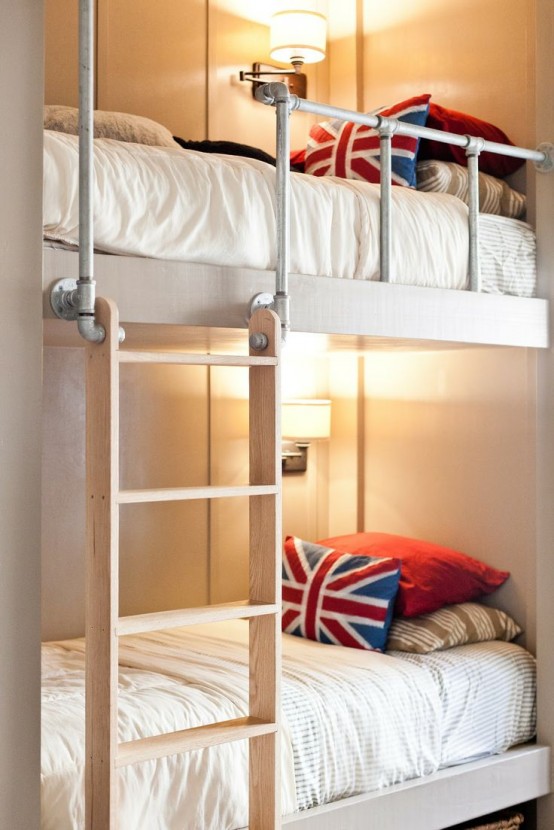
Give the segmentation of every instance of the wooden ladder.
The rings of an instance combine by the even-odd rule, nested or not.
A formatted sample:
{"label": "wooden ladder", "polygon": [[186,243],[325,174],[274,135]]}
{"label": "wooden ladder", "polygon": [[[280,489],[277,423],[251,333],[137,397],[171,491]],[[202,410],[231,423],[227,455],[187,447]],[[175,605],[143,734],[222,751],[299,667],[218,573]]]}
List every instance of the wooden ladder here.
{"label": "wooden ladder", "polygon": [[[87,540],[85,825],[88,830],[114,830],[117,826],[117,769],[126,765],[232,741],[249,738],[249,830],[273,830],[280,827],[280,753],[279,748],[280,604],[281,460],[277,438],[280,433],[279,320],[271,310],[260,310],[252,317],[249,332],[265,334],[268,344],[261,354],[250,349],[250,356],[210,355],[119,350],[118,336],[119,326],[117,308],[113,302],[99,298],[96,302],[96,318],[107,329],[104,343],[87,345]],[[220,488],[207,486],[150,490],[119,490],[119,364],[123,362],[237,366],[250,366],[250,485]],[[249,597],[247,601],[119,618],[119,509],[122,504],[245,496],[250,496]],[[241,718],[118,744],[118,639],[121,635],[237,618],[249,618],[249,716]]]}

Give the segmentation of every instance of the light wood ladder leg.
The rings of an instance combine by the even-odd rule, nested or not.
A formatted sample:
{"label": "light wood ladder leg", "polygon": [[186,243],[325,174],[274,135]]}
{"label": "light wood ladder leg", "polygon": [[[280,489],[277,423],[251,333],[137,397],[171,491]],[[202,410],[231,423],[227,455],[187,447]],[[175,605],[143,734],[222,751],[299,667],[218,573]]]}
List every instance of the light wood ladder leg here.
{"label": "light wood ladder leg", "polygon": [[[250,499],[250,601],[281,604],[281,463],[280,430],[280,361],[273,367],[251,367],[250,375],[250,484],[278,484],[278,495],[257,496]],[[250,715],[278,724],[280,719],[280,692],[281,646],[280,614],[250,619]],[[280,741],[278,730],[272,734],[250,739],[249,768],[249,830],[272,830],[281,826],[280,785]],[[269,341],[263,355],[279,357],[280,347],[280,327],[278,318],[270,310],[260,310],[251,318],[250,332],[263,332]]]}
{"label": "light wood ladder leg", "polygon": [[116,501],[119,484],[118,462],[119,416],[118,314],[116,306],[110,301],[99,298],[96,303],[97,320],[107,329],[104,343],[88,345],[86,351],[87,375],[87,547],[86,604],[86,653],[85,657],[86,697],[85,826],[86,830],[111,830],[116,827],[117,799],[117,783],[116,774],[118,651],[115,631],[118,614],[118,585],[119,509]]}

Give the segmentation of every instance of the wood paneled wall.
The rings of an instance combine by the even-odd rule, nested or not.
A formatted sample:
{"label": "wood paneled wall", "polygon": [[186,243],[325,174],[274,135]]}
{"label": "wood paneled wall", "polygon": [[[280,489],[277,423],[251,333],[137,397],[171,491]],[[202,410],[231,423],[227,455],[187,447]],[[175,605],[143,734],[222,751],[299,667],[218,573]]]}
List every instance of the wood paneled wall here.
{"label": "wood paneled wall", "polygon": [[409,0],[393,0],[385,4],[379,0],[364,0],[363,26],[364,32],[364,55],[363,90],[364,108],[368,109],[428,92],[436,102],[471,113],[503,128],[516,144],[533,143],[534,107],[534,0]]}
{"label": "wood paneled wall", "polygon": [[[476,352],[467,351],[430,357],[338,354],[326,358],[305,358],[301,381],[284,394],[334,398],[332,442],[311,446],[308,473],[284,479],[284,531],[313,539],[366,527],[425,536],[470,550],[499,565],[520,569],[532,546],[531,439],[532,358],[520,351],[511,362],[504,352],[483,352],[482,367]],[[533,0],[418,0],[395,0],[387,5],[374,0],[351,0],[331,6],[328,60],[309,69],[310,97],[350,107],[368,108],[427,90],[440,102],[471,111],[504,127],[516,141],[533,144]],[[252,101],[250,86],[238,83],[238,72],[256,59],[268,61],[267,28],[259,4],[242,0],[169,0],[162,15],[155,5],[127,0],[98,0],[98,108],[134,111],[165,123],[176,135],[247,142],[273,151],[274,114]],[[213,483],[232,483],[234,476],[246,478],[246,406],[239,379],[230,385],[215,371],[190,385],[186,393],[195,401],[196,389],[209,392],[210,408],[192,410],[184,397],[175,396],[173,378],[151,379],[142,398],[134,379],[128,383],[125,400],[133,401],[132,411],[144,410],[151,427],[158,414],[182,423],[186,436],[177,457],[192,446],[206,453],[192,463],[194,474],[209,476]],[[247,523],[247,507],[220,503],[193,516],[193,534],[186,542],[197,559],[187,559],[189,580],[184,594],[175,588],[170,601],[216,601],[243,596],[247,577],[242,540]],[[46,0],[46,102],[77,104],[75,3],[65,0]],[[149,579],[157,565],[160,550],[181,542],[183,524],[174,516],[163,517],[167,530],[164,546],[159,544],[147,517],[129,517],[126,532],[130,551],[139,537],[149,540],[140,568],[124,563],[124,610],[153,610],[166,589],[149,595]],[[74,546],[76,530],[65,519],[59,529],[44,528],[49,552],[44,579],[46,605],[49,609],[48,636],[63,636],[54,614],[56,583]],[[394,373],[409,365],[413,373],[410,396],[384,398],[377,385],[383,365],[394,366]],[[458,404],[425,396],[441,374],[456,376]],[[505,500],[494,495],[497,470],[505,464],[522,470]],[[293,146],[303,145],[310,120],[293,115]],[[523,609],[531,575],[528,571],[512,582],[522,594],[508,601]],[[169,566],[167,586],[184,585],[183,565],[174,560]],[[504,557],[512,520],[523,559],[511,547],[507,563]],[[422,435],[433,454],[434,474],[422,467]],[[486,400],[486,388],[471,385],[483,369],[496,395]],[[464,495],[471,521],[458,509],[450,494]],[[140,430],[128,459],[142,453],[144,435]],[[60,493],[46,487],[47,514]],[[157,469],[167,475],[176,462],[169,456]],[[61,399],[52,399],[46,418],[52,421]],[[78,557],[69,570],[76,581],[82,577]],[[149,394],[153,390],[163,403],[151,409]],[[58,549],[55,541],[65,527],[65,543]],[[55,370],[56,357],[47,358],[47,370]],[[500,418],[509,399],[510,420]],[[482,432],[475,425],[479,412],[484,416]],[[160,436],[162,459],[165,434]]]}
{"label": "wood paneled wall", "polygon": [[512,577],[493,599],[510,609],[525,630],[529,646],[535,646],[535,451],[535,386],[536,356],[533,350],[476,348],[447,351],[370,353],[365,359],[365,524],[367,528],[421,538],[450,546],[512,573]]}
{"label": "wood paneled wall", "polygon": [[[269,10],[245,0],[169,0],[160,7],[146,0],[98,0],[96,51],[96,108],[133,113],[151,118],[167,126],[174,134],[190,140],[210,139],[235,141],[259,147],[271,153],[275,152],[275,117],[271,108],[264,107],[253,100],[251,84],[239,82],[240,69],[250,70],[253,61],[269,62]],[[45,103],[76,106],[78,101],[76,4],[70,0],[45,0],[46,62]],[[309,96],[317,100],[328,101],[329,62],[305,68],[309,79]],[[293,147],[305,147],[307,133],[314,117],[296,113],[291,125]]]}

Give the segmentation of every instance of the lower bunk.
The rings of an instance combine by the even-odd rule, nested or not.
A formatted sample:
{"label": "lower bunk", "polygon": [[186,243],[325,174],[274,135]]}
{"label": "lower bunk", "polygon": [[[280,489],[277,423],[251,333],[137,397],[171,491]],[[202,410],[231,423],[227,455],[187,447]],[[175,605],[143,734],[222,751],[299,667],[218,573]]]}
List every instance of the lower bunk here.
{"label": "lower bunk", "polygon": [[[479,642],[429,654],[381,653],[322,644],[283,634],[281,760],[283,825],[290,829],[347,830],[382,828],[432,830],[548,793],[548,749],[528,743],[535,733],[535,659],[519,645],[501,641]],[[119,741],[124,741],[243,716],[248,713],[248,623],[236,621],[122,637],[119,651]],[[247,742],[243,741],[126,766],[119,771],[119,827],[176,830],[232,830],[248,826]],[[42,830],[76,830],[84,826],[84,639],[46,643],[43,648]]]}

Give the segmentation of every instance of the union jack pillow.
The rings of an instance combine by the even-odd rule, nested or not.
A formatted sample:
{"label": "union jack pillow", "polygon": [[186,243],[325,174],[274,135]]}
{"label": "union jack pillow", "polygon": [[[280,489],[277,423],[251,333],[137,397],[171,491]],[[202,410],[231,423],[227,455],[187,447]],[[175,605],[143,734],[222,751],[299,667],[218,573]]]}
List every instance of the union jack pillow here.
{"label": "union jack pillow", "polygon": [[[380,155],[379,136],[377,131],[366,126],[340,120],[334,120],[314,125],[311,129],[306,151],[305,172],[318,176],[331,175],[343,178],[364,180],[373,183],[380,183]],[[392,139],[392,184],[416,187],[416,167],[419,138],[395,135]],[[371,113],[391,117],[420,126],[425,125],[429,111],[430,95],[426,94],[406,100],[391,107],[378,109]]]}
{"label": "union jack pillow", "polygon": [[397,559],[356,556],[289,536],[285,541],[283,563],[282,609],[282,628],[285,632],[324,643],[342,645],[357,648],[384,651],[400,575],[400,563]]}

